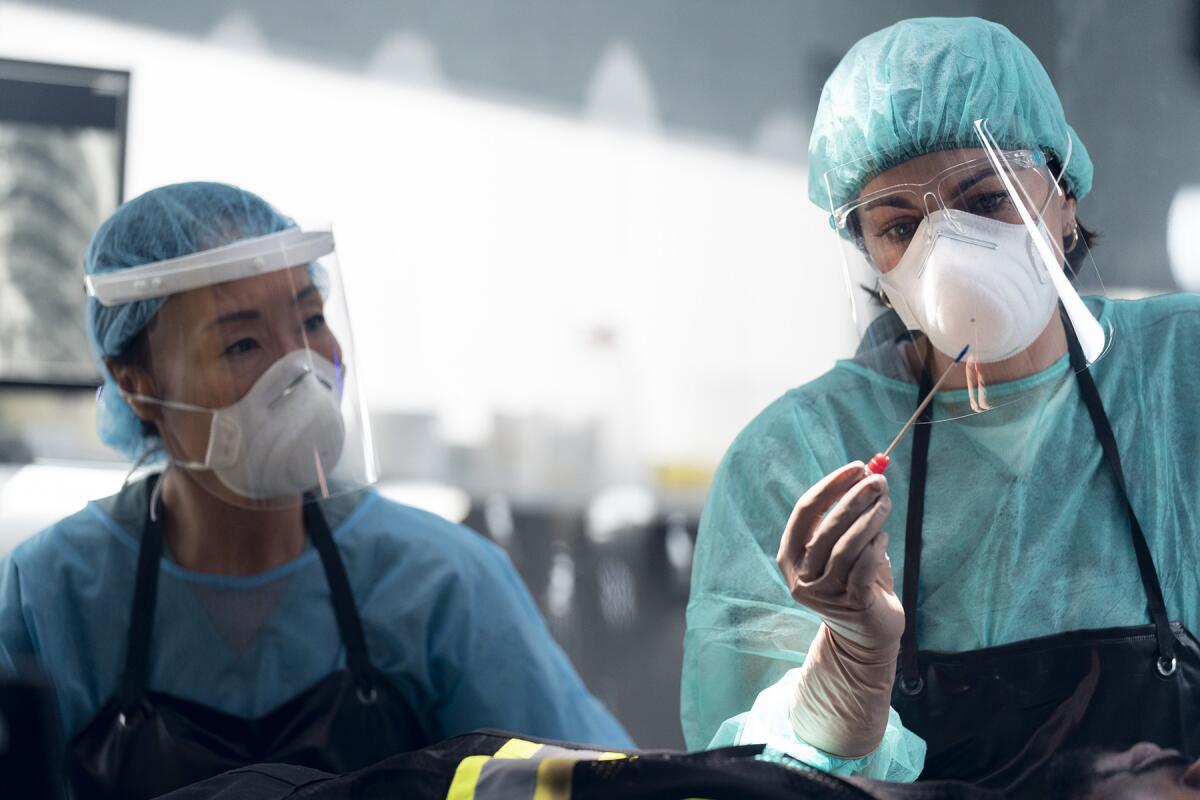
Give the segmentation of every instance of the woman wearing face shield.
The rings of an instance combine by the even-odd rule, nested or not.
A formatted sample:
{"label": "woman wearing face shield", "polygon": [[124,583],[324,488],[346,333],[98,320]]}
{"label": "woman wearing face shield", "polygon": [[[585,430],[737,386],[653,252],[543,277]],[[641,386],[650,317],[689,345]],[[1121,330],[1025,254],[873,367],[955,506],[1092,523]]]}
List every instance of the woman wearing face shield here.
{"label": "woman wearing face shield", "polygon": [[[863,39],[846,54],[822,92],[810,146],[810,197],[829,218],[845,268],[858,351],[821,377],[784,395],[759,415],[732,444],[717,474],[701,524],[688,612],[681,714],[689,746],[755,742],[830,771],[898,780],[951,777],[1019,793],[1035,791],[1046,764],[1060,748],[1090,746],[1121,750],[1142,739],[1193,753],[1200,747],[1200,649],[1192,633],[1200,624],[1195,523],[1200,514],[1195,385],[1200,303],[1185,294],[1124,302],[1106,299],[1076,209],[1092,186],[1092,165],[1040,63],[1006,28],[977,18],[907,20]],[[908,438],[893,451],[886,476],[862,463],[884,448],[931,393]]]}
{"label": "woman wearing face shield", "polygon": [[78,797],[150,797],[244,764],[281,760],[339,773],[476,728],[497,728],[606,745],[629,745],[628,735],[581,683],[503,552],[472,531],[382,498],[369,489],[377,471],[331,232],[302,230],[254,194],[222,184],[190,183],[158,188],[123,205],[94,235],[86,260],[89,329],[106,381],[98,399],[100,436],[131,459],[165,465],[17,547],[0,565],[0,670],[36,659],[54,682],[66,738],[72,787]]}

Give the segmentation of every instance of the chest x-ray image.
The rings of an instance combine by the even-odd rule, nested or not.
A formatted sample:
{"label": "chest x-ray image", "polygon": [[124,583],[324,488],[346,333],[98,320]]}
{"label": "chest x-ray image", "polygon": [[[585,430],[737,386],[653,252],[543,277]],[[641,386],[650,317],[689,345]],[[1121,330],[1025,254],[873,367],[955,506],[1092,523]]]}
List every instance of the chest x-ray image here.
{"label": "chest x-ray image", "polygon": [[84,295],[78,276],[91,231],[119,204],[122,188],[128,74],[124,73],[5,60],[0,60],[0,381],[47,383],[89,383],[97,380],[84,333]]}

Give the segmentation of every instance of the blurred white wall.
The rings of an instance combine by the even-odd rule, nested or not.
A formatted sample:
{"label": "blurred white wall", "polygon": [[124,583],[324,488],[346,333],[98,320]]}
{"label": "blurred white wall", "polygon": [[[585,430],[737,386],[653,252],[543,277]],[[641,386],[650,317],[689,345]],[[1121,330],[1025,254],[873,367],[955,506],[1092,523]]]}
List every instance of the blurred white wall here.
{"label": "blurred white wall", "polygon": [[178,180],[213,179],[251,188],[297,218],[333,221],[347,280],[368,404],[375,410],[433,410],[452,439],[469,442],[483,438],[496,411],[602,421],[606,452],[621,473],[664,462],[714,464],[736,431],[775,395],[818,374],[853,346],[837,252],[825,218],[807,202],[806,174],[792,166],[656,136],[652,87],[639,77],[637,58],[618,44],[598,63],[589,103],[596,119],[616,115],[644,123],[614,128],[459,96],[437,88],[437,52],[414,36],[386,43],[374,61],[382,75],[397,62],[420,61],[429,75],[426,87],[414,88],[271,56],[248,18],[233,16],[202,42],[80,14],[0,2],[0,56],[127,69],[133,73],[126,195]]}
{"label": "blurred white wall", "polygon": [[0,465],[0,558],[25,539],[68,515],[80,510],[92,499],[109,496],[119,490],[129,468],[118,465],[89,462],[25,465]]}

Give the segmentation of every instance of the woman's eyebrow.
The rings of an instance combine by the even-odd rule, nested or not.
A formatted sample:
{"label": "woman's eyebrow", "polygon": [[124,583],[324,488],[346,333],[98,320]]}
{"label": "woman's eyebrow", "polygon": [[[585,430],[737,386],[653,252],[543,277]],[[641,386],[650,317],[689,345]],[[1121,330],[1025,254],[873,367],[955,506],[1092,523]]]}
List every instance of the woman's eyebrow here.
{"label": "woman's eyebrow", "polygon": [[878,207],[892,207],[906,209],[917,209],[916,204],[909,198],[902,194],[883,197],[866,203],[857,210],[868,211]]}
{"label": "woman's eyebrow", "polygon": [[959,183],[955,190],[956,196],[960,196],[973,186],[978,183],[996,174],[992,169],[988,168],[980,171],[975,174],[968,177]]}
{"label": "woman's eyebrow", "polygon": [[259,319],[261,316],[260,312],[254,309],[245,309],[236,311],[221,315],[206,325],[206,328],[214,327],[223,324],[234,322],[253,320]]}
{"label": "woman's eyebrow", "polygon": [[[205,325],[205,329],[234,322],[251,321],[261,318],[261,313],[256,309],[242,309],[223,314]],[[310,283],[298,291],[293,302],[298,304],[320,290],[315,284]]]}

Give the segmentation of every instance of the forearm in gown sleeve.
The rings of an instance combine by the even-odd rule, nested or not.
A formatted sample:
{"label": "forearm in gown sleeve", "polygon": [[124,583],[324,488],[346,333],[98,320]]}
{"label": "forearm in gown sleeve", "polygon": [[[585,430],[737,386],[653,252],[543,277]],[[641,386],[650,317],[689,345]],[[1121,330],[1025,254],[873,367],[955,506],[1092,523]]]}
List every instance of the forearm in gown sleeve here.
{"label": "forearm in gown sleeve", "polygon": [[[825,472],[807,441],[832,449],[837,444],[805,415],[804,437],[796,435],[794,403],[781,401],[775,413],[763,415],[734,445],[716,474],[700,526],[689,606],[681,700],[682,719],[690,748],[758,743],[768,745],[762,757],[794,760],[831,773],[912,782],[922,770],[925,742],[904,727],[895,710],[883,709],[886,728],[875,750],[862,758],[843,758],[800,735],[790,719],[803,666],[822,637],[822,610],[826,619],[837,612],[829,608],[808,609],[789,594],[796,584],[786,579],[777,565],[778,531],[785,527],[797,498]],[[814,740],[829,746],[829,738],[810,734]],[[880,598],[899,606],[898,600],[882,593]],[[887,638],[898,643],[899,633]]]}
{"label": "forearm in gown sleeve", "polygon": [[891,693],[898,647],[882,651],[868,649],[838,635],[823,623],[800,670],[793,701],[788,712],[793,730],[800,739],[828,753],[849,759],[861,758],[871,753],[879,746],[888,724]]}
{"label": "forearm in gown sleeve", "polygon": [[860,462],[853,462],[821,479],[798,500],[782,535],[776,561],[795,600],[823,619],[801,671],[788,716],[797,735],[822,750],[843,758],[858,758],[877,749],[886,728],[899,641],[904,627],[904,610],[895,594],[887,551],[888,536],[880,529],[892,509],[886,480],[881,475],[867,475]]}

